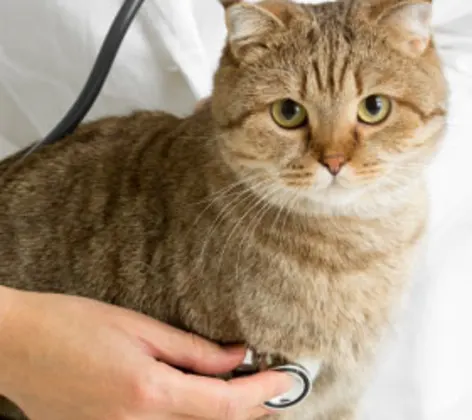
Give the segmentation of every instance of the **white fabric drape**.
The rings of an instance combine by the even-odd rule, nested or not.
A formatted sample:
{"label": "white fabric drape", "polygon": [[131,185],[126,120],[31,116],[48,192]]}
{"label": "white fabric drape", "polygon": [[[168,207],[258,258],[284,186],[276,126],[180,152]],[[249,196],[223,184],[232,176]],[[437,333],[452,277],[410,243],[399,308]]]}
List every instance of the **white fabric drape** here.
{"label": "white fabric drape", "polygon": [[[472,419],[472,252],[472,187],[471,183],[472,129],[472,6],[471,0],[433,0],[438,44],[445,62],[452,93],[452,112],[449,131],[443,150],[429,174],[433,211],[426,251],[417,272],[413,295],[395,335],[380,359],[378,374],[365,402],[364,420],[468,420]],[[102,41],[122,0],[0,0],[0,157],[47,134],[73,103],[89,72]],[[197,99],[209,94],[214,70],[225,35],[223,12],[216,0],[147,0],[127,36],[102,94],[87,119],[110,114],[122,114],[136,108],[159,108],[178,114],[190,113]]]}

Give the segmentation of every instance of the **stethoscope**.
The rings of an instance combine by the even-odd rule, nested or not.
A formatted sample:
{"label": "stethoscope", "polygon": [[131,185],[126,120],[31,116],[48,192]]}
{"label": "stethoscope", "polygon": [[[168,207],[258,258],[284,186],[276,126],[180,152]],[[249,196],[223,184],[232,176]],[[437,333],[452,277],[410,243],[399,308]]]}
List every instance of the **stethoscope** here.
{"label": "stethoscope", "polygon": [[83,120],[97,99],[107,78],[123,40],[130,26],[145,0],[124,0],[122,5],[115,18],[110,28],[102,45],[91,72],[80,94],[75,102],[63,118],[46,137],[26,150],[26,155],[29,155],[41,147],[59,142],[74,131]]}
{"label": "stethoscope", "polygon": [[319,373],[320,367],[321,366],[318,362],[315,369],[313,365],[312,370],[305,365],[299,364],[293,364],[283,365],[275,368],[272,370],[283,372],[289,374],[293,379],[295,383],[291,390],[286,393],[266,402],[265,407],[272,410],[286,410],[299,405],[309,397],[313,390],[313,385]]}
{"label": "stethoscope", "polygon": [[302,365],[295,364],[291,364],[274,368],[273,370],[283,372],[289,374],[293,379],[295,384],[290,391],[264,403],[265,407],[272,410],[284,410],[295,407],[305,401],[312,392],[313,382],[314,378],[312,373]]}
{"label": "stethoscope", "polygon": [[[123,4],[116,16],[105,39],[86,83],[74,104],[63,118],[49,134],[42,140],[36,143],[26,151],[25,155],[29,155],[40,148],[60,141],[75,130],[85,117],[99,95],[117,55],[118,51],[127,32],[136,15],[144,2],[144,0],[124,0]],[[294,385],[290,391],[263,404],[270,410],[285,410],[301,404],[312,392],[314,382],[318,376],[321,364],[317,361],[305,360],[298,363],[283,365],[271,369],[289,374],[294,379]],[[250,351],[246,363],[252,363]]]}
{"label": "stethoscope", "polygon": [[[286,373],[292,377],[294,384],[290,390],[284,394],[278,396],[264,403],[264,406],[270,410],[281,411],[289,409],[299,405],[305,401],[309,397],[313,390],[314,384],[321,370],[321,361],[307,358],[298,360],[296,363],[286,364],[273,367],[270,370]],[[255,354],[253,350],[248,350],[245,359],[242,364],[238,369],[242,376],[247,376],[257,372],[257,368],[255,360]]]}

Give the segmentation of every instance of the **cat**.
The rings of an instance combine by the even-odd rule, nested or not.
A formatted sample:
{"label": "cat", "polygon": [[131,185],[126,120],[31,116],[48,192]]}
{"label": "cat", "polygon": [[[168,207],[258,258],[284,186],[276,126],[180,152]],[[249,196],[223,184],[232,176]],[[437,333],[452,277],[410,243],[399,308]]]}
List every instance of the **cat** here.
{"label": "cat", "polygon": [[431,30],[432,2],[416,0],[343,0],[314,5],[268,0],[253,4],[236,1],[225,9],[228,33],[211,96],[191,115],[181,118],[161,112],[138,111],[126,116],[114,116],[83,124],[63,142],[43,148],[25,158],[20,153],[0,163],[0,284],[20,289],[80,295],[127,307],[220,343],[243,343],[262,353],[279,355],[290,362],[306,357],[323,361],[311,396],[300,406],[266,417],[287,420],[356,420],[376,351],[409,284],[410,273],[428,222],[428,196],[423,173],[440,148],[447,121],[448,89]]}

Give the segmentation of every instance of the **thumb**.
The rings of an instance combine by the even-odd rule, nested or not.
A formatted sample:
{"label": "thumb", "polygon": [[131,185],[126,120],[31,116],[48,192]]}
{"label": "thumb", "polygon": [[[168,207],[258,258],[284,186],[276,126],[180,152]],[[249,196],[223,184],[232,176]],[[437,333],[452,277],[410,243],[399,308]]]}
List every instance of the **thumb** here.
{"label": "thumb", "polygon": [[179,330],[158,321],[152,320],[146,323],[145,329],[140,328],[140,338],[147,346],[152,356],[167,364],[186,369],[196,373],[207,375],[216,375],[226,373],[231,371],[242,364],[246,352],[244,346],[234,346],[225,348],[204,339],[194,334]]}

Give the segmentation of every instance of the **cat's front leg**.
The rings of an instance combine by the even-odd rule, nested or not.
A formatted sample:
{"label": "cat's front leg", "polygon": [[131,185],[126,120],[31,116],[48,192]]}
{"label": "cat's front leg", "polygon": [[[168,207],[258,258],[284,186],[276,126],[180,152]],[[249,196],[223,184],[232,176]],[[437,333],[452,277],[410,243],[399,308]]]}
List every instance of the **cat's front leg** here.
{"label": "cat's front leg", "polygon": [[288,411],[284,413],[283,412],[275,413],[266,416],[263,420],[358,420],[357,411],[355,408],[347,408],[343,409],[337,410],[327,413],[323,414],[313,414],[313,410],[308,409],[302,410],[293,409]]}
{"label": "cat's front leg", "polygon": [[312,420],[356,420],[358,419],[356,407],[350,407],[343,408],[341,409],[337,409],[331,412],[326,414],[319,418],[318,417]]}
{"label": "cat's front leg", "polygon": [[313,410],[307,409],[302,412],[297,412],[296,410],[290,413],[288,411],[286,414],[279,417],[268,417],[271,419],[273,418],[279,420],[358,420],[357,409],[353,406],[354,407],[337,408],[337,409],[320,414],[321,413],[313,414],[313,412],[317,409]]}

